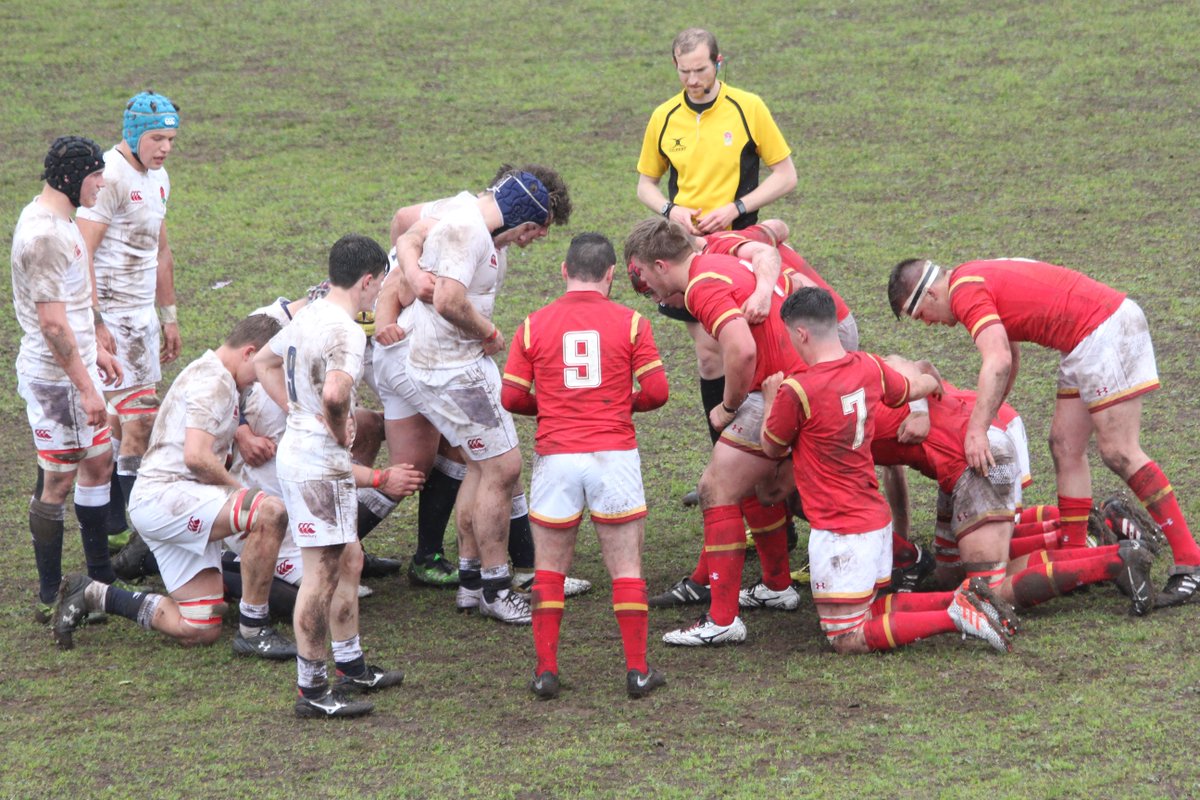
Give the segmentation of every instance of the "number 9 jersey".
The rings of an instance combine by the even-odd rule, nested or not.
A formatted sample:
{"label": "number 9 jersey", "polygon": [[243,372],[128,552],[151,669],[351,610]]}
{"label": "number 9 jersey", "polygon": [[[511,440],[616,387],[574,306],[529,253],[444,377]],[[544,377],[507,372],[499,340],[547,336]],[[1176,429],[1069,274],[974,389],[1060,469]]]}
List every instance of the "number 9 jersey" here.
{"label": "number 9 jersey", "polygon": [[[637,445],[631,412],[655,409],[667,400],[667,380],[649,323],[638,312],[615,302],[596,291],[572,291],[526,318],[515,332],[504,372],[502,400],[506,408],[521,413],[536,413],[538,422],[534,450],[541,455],[635,449]],[[634,393],[633,384],[636,378],[642,390]]]}

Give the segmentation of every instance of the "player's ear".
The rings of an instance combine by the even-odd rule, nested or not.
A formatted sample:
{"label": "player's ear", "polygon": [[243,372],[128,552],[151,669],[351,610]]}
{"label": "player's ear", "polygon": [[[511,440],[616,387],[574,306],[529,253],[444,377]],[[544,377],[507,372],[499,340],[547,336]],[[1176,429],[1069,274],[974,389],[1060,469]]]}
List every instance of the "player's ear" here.
{"label": "player's ear", "polygon": [[568,276],[567,269],[567,262],[563,261],[560,268],[561,275],[564,280],[566,280]]}
{"label": "player's ear", "polygon": [[614,275],[616,267],[615,264],[610,266],[606,272],[604,279],[604,282],[611,284],[614,279]]}

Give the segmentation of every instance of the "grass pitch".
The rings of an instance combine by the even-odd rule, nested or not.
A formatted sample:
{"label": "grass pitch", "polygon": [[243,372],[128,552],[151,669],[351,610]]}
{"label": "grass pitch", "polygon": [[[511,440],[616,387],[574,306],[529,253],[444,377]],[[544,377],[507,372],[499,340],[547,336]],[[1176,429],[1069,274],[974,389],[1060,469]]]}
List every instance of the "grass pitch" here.
{"label": "grass pitch", "polygon": [[[1147,399],[1143,444],[1169,475],[1194,526],[1200,526],[1195,417],[1199,159],[1195,156],[1199,22],[1189,5],[1156,2],[685,4],[656,9],[623,0],[558,4],[256,3],[138,5],[110,0],[75,9],[12,3],[0,7],[7,45],[1,50],[0,189],[6,247],[19,210],[39,189],[40,162],[52,137],[73,132],[116,143],[123,101],[150,86],[179,102],[184,124],[168,166],[174,187],[169,226],[176,257],[185,364],[216,343],[238,316],[278,295],[296,296],[320,276],[329,244],[349,230],[384,238],[392,210],[412,201],[480,187],[502,161],[553,164],[570,183],[576,208],[571,227],[513,256],[497,319],[505,330],[560,292],[558,268],[571,234],[597,229],[617,241],[646,213],[634,196],[637,149],[650,109],[678,89],[667,51],[676,31],[696,23],[715,30],[729,64],[728,81],[765,97],[794,150],[801,185],[769,212],[790,222],[796,245],[854,308],[865,348],[931,357],[954,383],[972,386],[979,361],[963,330],[927,331],[892,321],[883,292],[888,267],[905,256],[928,255],[947,265],[975,257],[1021,255],[1073,266],[1132,294],[1150,317],[1164,389]],[[0,519],[9,533],[0,549],[0,797],[783,797],[1188,797],[1200,794],[1195,717],[1200,674],[1194,654],[1200,610],[1190,606],[1134,621],[1116,591],[1103,586],[1034,611],[1009,658],[943,637],[883,657],[837,658],[824,645],[810,603],[795,614],[751,613],[746,646],[701,652],[666,649],[657,639],[692,613],[653,612],[649,656],[671,683],[643,703],[624,699],[620,644],[596,547],[584,536],[574,572],[597,582],[593,594],[568,602],[560,657],[565,690],[555,703],[535,703],[524,688],[534,663],[529,633],[454,615],[449,594],[383,581],[362,608],[368,658],[407,669],[405,687],[379,697],[374,717],[347,724],[314,724],[292,718],[292,667],[234,659],[227,644],[189,652],[120,620],[77,634],[77,650],[62,654],[28,618],[36,580],[25,524],[34,459],[12,369],[0,372],[0,416],[10,434],[0,448]],[[672,403],[638,420],[649,505],[645,566],[652,592],[689,571],[699,545],[700,515],[677,505],[706,461],[691,349],[681,326],[660,319],[621,282],[614,295],[650,316],[671,377]],[[1030,501],[1054,501],[1046,447],[1055,358],[1027,347],[1013,401],[1028,423],[1037,478]],[[376,554],[411,554],[415,503],[408,503],[367,542]],[[914,478],[916,531],[929,539],[933,487]],[[19,336],[11,314],[0,326],[0,344],[12,359]],[[1094,459],[1097,495],[1117,485]],[[83,564],[78,542],[67,536],[67,568]]]}

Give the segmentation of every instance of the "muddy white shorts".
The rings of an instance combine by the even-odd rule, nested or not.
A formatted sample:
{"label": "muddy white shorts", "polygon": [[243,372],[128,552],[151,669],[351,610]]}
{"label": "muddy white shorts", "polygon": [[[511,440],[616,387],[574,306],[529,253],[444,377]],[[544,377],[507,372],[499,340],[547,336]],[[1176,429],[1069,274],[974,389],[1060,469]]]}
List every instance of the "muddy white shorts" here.
{"label": "muddy white shorts", "polygon": [[342,479],[316,479],[296,481],[279,478],[282,496],[288,515],[289,533],[300,548],[340,545],[357,542],[357,492],[353,479],[349,477]]}
{"label": "muddy white shorts", "polygon": [[516,429],[511,416],[500,404],[501,379],[497,366],[491,358],[485,356],[466,366],[439,370],[430,370],[413,367],[410,363],[407,367],[422,414],[433,424],[451,445],[460,447],[471,460],[480,461],[507,453],[518,446]]}
{"label": "muddy white shorts", "polygon": [[531,521],[548,528],[569,528],[579,524],[584,506],[588,508],[593,524],[618,524],[645,517],[647,513],[642,480],[639,450],[627,450],[572,454],[535,455],[533,459],[529,514]]}
{"label": "muddy white shorts", "polygon": [[884,528],[860,534],[840,534],[826,530],[812,529],[809,536],[810,581],[814,602],[819,603],[857,604],[869,601],[877,591],[889,585],[892,567],[892,526],[890,522]]}
{"label": "muddy white shorts", "polygon": [[1058,373],[1058,398],[1080,397],[1092,413],[1156,389],[1160,386],[1148,325],[1140,306],[1126,298],[1115,312],[1060,361]]}
{"label": "muddy white shorts", "polygon": [[238,490],[233,487],[204,484],[188,481],[161,483],[142,480],[136,483],[128,507],[129,520],[148,545],[158,563],[162,579],[169,593],[175,591],[205,569],[220,569],[222,545],[220,540],[209,541],[213,526],[230,497]]}

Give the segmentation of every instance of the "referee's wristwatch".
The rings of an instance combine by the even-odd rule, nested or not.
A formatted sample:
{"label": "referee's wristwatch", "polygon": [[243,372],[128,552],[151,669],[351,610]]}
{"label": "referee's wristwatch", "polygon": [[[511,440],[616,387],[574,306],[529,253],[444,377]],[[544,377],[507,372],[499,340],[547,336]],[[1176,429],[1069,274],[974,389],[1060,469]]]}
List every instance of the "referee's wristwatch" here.
{"label": "referee's wristwatch", "polygon": [[663,217],[669,219],[671,210],[675,207],[675,203],[668,201],[663,205],[660,213]]}
{"label": "referee's wristwatch", "polygon": [[735,208],[739,216],[743,216],[747,214],[747,209],[742,199],[737,197],[734,202]]}

